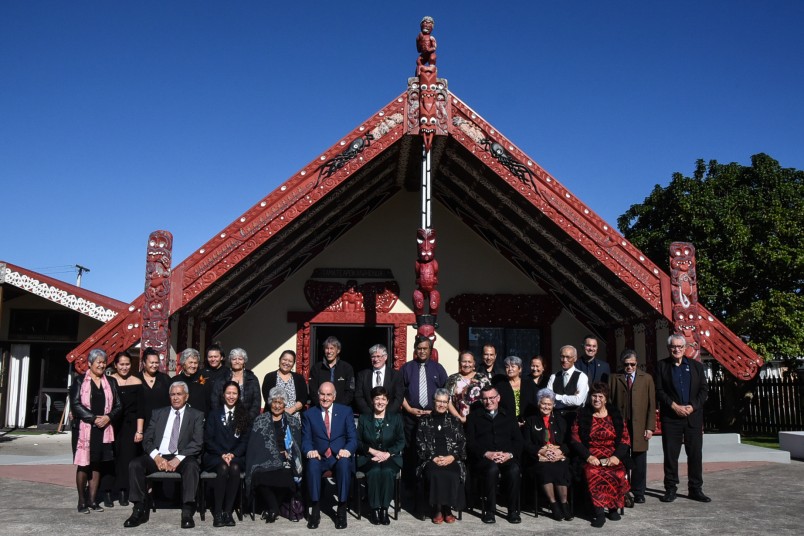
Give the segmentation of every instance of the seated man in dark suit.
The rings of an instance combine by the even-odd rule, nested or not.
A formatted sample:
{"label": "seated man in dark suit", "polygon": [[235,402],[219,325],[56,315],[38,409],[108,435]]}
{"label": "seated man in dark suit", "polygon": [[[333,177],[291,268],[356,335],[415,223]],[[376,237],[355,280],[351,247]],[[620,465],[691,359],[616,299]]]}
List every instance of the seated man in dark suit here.
{"label": "seated man in dark suit", "polygon": [[195,498],[199,480],[199,466],[197,457],[201,454],[204,435],[204,414],[200,411],[187,406],[189,391],[186,383],[179,381],[172,384],[169,391],[170,407],[159,408],[154,410],[144,434],[143,447],[145,454],[133,460],[129,465],[130,499],[134,503],[132,515],[124,522],[124,527],[135,527],[148,521],[149,514],[146,476],[157,471],[178,472],[182,478],[182,505],[181,528],[194,528],[193,514],[195,509]]}
{"label": "seated man in dark suit", "polygon": [[388,403],[386,411],[398,413],[402,404],[404,390],[401,374],[393,368],[392,364],[387,364],[388,356],[386,347],[378,343],[368,350],[371,357],[372,368],[360,371],[357,378],[355,397],[355,408],[361,414],[367,414],[372,412],[372,405],[371,392],[374,387],[383,386],[388,392]]}
{"label": "seated man in dark suit", "polygon": [[482,492],[487,498],[486,510],[482,519],[483,523],[495,523],[496,501],[496,489],[498,477],[501,473],[504,480],[502,488],[508,490],[508,522],[513,523],[520,523],[519,505],[520,497],[520,459],[523,443],[523,439],[516,418],[499,407],[500,397],[495,387],[487,386],[482,389],[480,399],[485,411],[473,411],[468,415],[466,423],[466,435],[468,452],[474,473],[480,482]]}
{"label": "seated man in dark suit", "polygon": [[330,469],[335,475],[338,497],[336,529],[343,529],[347,528],[346,507],[354,465],[352,457],[357,447],[357,437],[353,413],[350,407],[335,403],[335,386],[330,382],[324,382],[318,388],[318,406],[310,407],[302,416],[302,451],[307,459],[305,478],[307,482],[309,497],[312,503],[312,509],[308,522],[308,528],[317,529],[320,522],[320,509],[319,502],[321,490],[321,474]]}

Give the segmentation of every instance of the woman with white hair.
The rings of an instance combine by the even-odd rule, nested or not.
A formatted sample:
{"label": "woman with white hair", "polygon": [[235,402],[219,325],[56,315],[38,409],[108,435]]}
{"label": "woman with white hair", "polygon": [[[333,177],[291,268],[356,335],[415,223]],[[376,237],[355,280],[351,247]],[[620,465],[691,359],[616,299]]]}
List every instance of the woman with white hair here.
{"label": "woman with white hair", "polygon": [[247,494],[255,493],[266,507],[262,517],[268,523],[273,523],[278,517],[281,504],[291,497],[297,491],[302,473],[300,445],[301,439],[301,425],[299,419],[291,418],[286,412],[288,401],[286,391],[281,387],[274,387],[269,393],[267,402],[271,411],[260,414],[254,421],[247,448],[245,477]]}
{"label": "woman with white hair", "polygon": [[117,390],[116,382],[108,380],[104,374],[107,363],[107,356],[103,350],[94,349],[89,352],[88,359],[89,368],[85,375],[71,386],[71,405],[74,418],[73,431],[74,463],[77,467],[76,476],[76,485],[79,497],[78,513],[88,514],[91,510],[102,513],[103,509],[96,500],[102,471],[109,471],[114,458],[114,443],[115,437],[111,422],[121,413],[121,405]]}
{"label": "woman with white hair", "polygon": [[187,348],[180,353],[179,360],[181,371],[174,376],[171,380],[171,384],[178,381],[182,381],[188,385],[189,392],[188,405],[193,408],[203,412],[206,417],[210,409],[210,389],[211,385],[207,383],[207,378],[202,375],[200,366],[201,364],[201,359],[199,351],[193,348]]}
{"label": "woman with white hair", "polygon": [[213,386],[211,398],[211,407],[214,411],[220,408],[224,386],[227,382],[232,381],[238,383],[241,389],[241,399],[252,422],[260,412],[261,404],[260,384],[258,378],[252,371],[245,368],[248,358],[246,351],[241,348],[234,348],[228,354],[228,369],[221,374]]}

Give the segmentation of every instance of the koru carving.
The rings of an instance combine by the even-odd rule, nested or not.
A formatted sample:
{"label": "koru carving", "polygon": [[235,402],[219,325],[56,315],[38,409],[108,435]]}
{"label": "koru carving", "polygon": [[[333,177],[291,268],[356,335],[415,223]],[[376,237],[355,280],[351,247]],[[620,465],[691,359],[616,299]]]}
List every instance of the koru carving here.
{"label": "koru carving", "polygon": [[170,280],[172,257],[172,234],[167,231],[159,230],[150,234],[148,243],[146,261],[146,277],[144,295],[145,302],[142,311],[142,349],[153,347],[160,355],[160,370],[164,372],[168,370],[167,360],[169,337],[169,320],[170,314],[169,305],[171,284]]}
{"label": "koru carving", "polygon": [[681,242],[673,242],[669,247],[671,289],[674,332],[683,334],[688,344],[685,354],[688,358],[700,359],[699,309],[698,305],[695,248],[691,243]]}
{"label": "koru carving", "polygon": [[398,299],[399,291],[399,286],[396,281],[374,282],[358,284],[355,280],[349,280],[345,283],[309,280],[305,283],[304,292],[308,303],[314,311],[347,312],[367,312],[389,313]]}

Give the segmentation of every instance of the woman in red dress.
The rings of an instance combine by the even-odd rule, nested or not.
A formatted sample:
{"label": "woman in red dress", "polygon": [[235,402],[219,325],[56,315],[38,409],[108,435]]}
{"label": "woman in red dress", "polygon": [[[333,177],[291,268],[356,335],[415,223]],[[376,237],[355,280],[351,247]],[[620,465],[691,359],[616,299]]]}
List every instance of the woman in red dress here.
{"label": "woman in red dress", "polygon": [[572,448],[585,463],[583,467],[595,513],[592,523],[592,527],[602,527],[605,522],[604,509],[608,509],[608,518],[613,521],[619,520],[620,516],[617,510],[624,506],[625,494],[631,489],[626,477],[626,466],[630,444],[630,438],[622,416],[613,406],[608,404],[609,394],[608,386],[603,383],[594,383],[590,389],[591,405],[583,408],[579,413],[572,429]]}

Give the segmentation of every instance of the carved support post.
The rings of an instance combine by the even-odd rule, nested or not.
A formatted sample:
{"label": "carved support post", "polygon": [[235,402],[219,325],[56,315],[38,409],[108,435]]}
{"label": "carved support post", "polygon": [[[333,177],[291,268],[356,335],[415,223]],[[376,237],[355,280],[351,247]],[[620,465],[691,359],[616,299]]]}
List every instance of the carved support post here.
{"label": "carved support post", "polygon": [[393,363],[393,367],[398,371],[407,360],[406,349],[407,324],[399,323],[394,325],[394,340]]}
{"label": "carved support post", "polygon": [[206,346],[202,345],[201,337],[201,333],[202,321],[200,317],[194,317],[193,319],[191,341],[191,347],[198,349],[201,354],[201,361],[200,365],[205,366],[204,363]]}
{"label": "carved support post", "polygon": [[167,373],[170,335],[169,321],[170,317],[171,267],[172,259],[172,235],[169,231],[159,230],[150,234],[148,242],[146,261],[146,273],[144,295],[144,305],[142,309],[142,330],[141,351],[150,346],[159,353],[160,361],[160,371]]}
{"label": "carved support post", "polygon": [[309,381],[309,373],[311,369],[311,362],[310,347],[311,343],[310,339],[311,327],[309,322],[305,322],[298,326],[296,339],[297,343],[296,354],[297,352],[297,361],[296,365],[298,373],[302,375],[305,379]]}
{"label": "carved support post", "polygon": [[682,334],[687,342],[686,357],[700,360],[700,317],[698,303],[695,249],[691,243],[681,242],[674,242],[670,244],[669,252],[671,292],[674,333]]}

